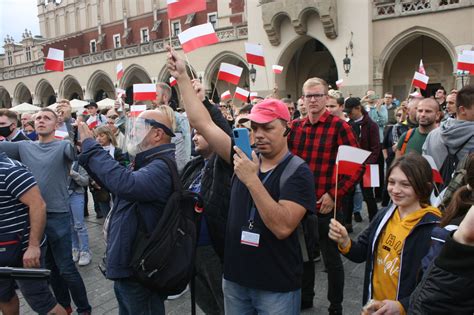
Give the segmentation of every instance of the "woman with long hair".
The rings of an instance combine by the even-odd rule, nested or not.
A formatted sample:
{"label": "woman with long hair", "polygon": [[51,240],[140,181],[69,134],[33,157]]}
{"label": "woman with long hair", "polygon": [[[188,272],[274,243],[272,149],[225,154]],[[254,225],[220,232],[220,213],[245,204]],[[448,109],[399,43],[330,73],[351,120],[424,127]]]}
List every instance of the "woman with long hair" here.
{"label": "woman with long hair", "polygon": [[335,220],[331,220],[330,226],[329,237],[337,243],[342,254],[352,261],[359,263],[366,262],[363,298],[364,304],[372,299],[376,301],[375,308],[380,310],[380,314],[405,314],[408,309],[410,296],[417,284],[417,274],[420,268],[422,259],[429,250],[431,234],[434,227],[438,225],[441,213],[438,209],[430,206],[430,195],[433,187],[432,182],[432,171],[428,162],[422,157],[415,153],[411,153],[394,160],[387,173],[388,192],[393,204],[389,207],[379,212],[366,230],[362,232],[356,242],[350,239],[344,226]]}

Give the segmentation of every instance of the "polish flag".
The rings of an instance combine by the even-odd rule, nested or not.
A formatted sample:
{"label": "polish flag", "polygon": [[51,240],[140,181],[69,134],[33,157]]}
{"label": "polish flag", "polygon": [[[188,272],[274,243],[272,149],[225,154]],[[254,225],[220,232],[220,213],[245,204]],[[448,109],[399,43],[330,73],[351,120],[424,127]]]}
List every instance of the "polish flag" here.
{"label": "polish flag", "polygon": [[192,27],[178,34],[178,37],[184,52],[187,53],[199,48],[217,43],[219,40],[211,23],[207,23]]}
{"label": "polish flag", "polygon": [[435,183],[439,183],[441,184],[443,183],[443,179],[433,158],[429,155],[422,155],[428,162],[430,165],[432,170],[433,180]]}
{"label": "polish flag", "polygon": [[458,55],[458,59],[457,68],[458,70],[465,71],[474,72],[474,51],[463,51],[461,55]]}
{"label": "polish flag", "polygon": [[45,70],[58,71],[63,72],[64,70],[64,50],[61,50],[53,48],[49,48],[48,53],[44,67]]}
{"label": "polish flag", "polygon": [[226,81],[235,85],[238,85],[243,69],[243,68],[231,64],[225,63],[221,63],[218,75],[218,80],[222,80]]}
{"label": "polish flag", "polygon": [[424,75],[426,75],[426,72],[421,58],[420,61],[418,72]]}
{"label": "polish flag", "polygon": [[263,46],[259,44],[257,44],[245,43],[246,58],[248,63],[257,65],[265,67],[265,62],[263,50]]}
{"label": "polish flag", "polygon": [[339,88],[343,86],[343,79],[340,79],[335,82],[337,87]]}
{"label": "polish flag", "polygon": [[90,116],[86,122],[87,126],[88,124],[89,129],[93,129],[97,127],[99,123],[98,121],[98,117],[96,116]]}
{"label": "polish flag", "polygon": [[206,0],[167,0],[167,4],[168,14],[169,19],[173,19],[193,13],[201,11],[206,10]]}
{"label": "polish flag", "polygon": [[421,89],[426,90],[429,79],[429,77],[419,72],[415,71],[414,77],[412,83],[413,86],[418,87]]}
{"label": "polish flag", "polygon": [[125,90],[120,88],[116,88],[116,93],[117,97],[121,97],[125,95],[126,95],[126,91]]}
{"label": "polish flag", "polygon": [[250,100],[253,101],[258,95],[258,93],[256,92],[251,92],[250,95]]}
{"label": "polish flag", "polygon": [[56,129],[54,136],[54,138],[61,140],[63,140],[70,135],[68,133],[67,131],[57,130]]}
{"label": "polish flag", "polygon": [[340,145],[338,149],[338,153],[337,155],[336,162],[338,170],[338,174],[355,175],[367,158],[370,156],[371,152],[369,151],[354,147],[345,145]]}
{"label": "polish flag", "polygon": [[245,102],[247,102],[250,92],[246,90],[239,87],[237,87],[235,91],[234,97],[241,100]]}
{"label": "polish flag", "polygon": [[169,83],[171,87],[175,86],[177,83],[176,77],[175,79],[172,75],[169,80]]}
{"label": "polish flag", "polygon": [[366,165],[366,169],[364,174],[363,177],[363,187],[380,187],[379,172],[379,168],[378,164],[368,164],[370,165]]}
{"label": "polish flag", "polygon": [[146,105],[132,105],[130,108],[130,116],[133,117],[137,117],[139,116],[141,112],[146,111]]}
{"label": "polish flag", "polygon": [[121,81],[119,80],[123,77],[124,73],[124,70],[122,62],[120,62],[116,67],[117,81]]}
{"label": "polish flag", "polygon": [[225,91],[225,92],[221,94],[221,100],[227,100],[231,98],[231,94],[229,90]]}
{"label": "polish flag", "polygon": [[272,67],[273,73],[277,74],[281,74],[283,70],[283,66],[277,65],[273,65]]}
{"label": "polish flag", "polygon": [[155,84],[133,84],[133,99],[136,101],[155,100],[157,95],[156,88]]}

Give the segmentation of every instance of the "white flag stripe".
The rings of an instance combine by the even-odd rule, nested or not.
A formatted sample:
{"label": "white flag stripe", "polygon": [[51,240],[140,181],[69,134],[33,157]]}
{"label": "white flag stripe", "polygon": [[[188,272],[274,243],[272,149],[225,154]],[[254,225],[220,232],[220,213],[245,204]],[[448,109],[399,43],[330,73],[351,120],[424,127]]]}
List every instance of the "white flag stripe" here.
{"label": "white flag stripe", "polygon": [[369,157],[371,153],[372,152],[361,149],[358,148],[345,145],[340,145],[338,149],[338,153],[336,161],[336,163],[339,161],[348,161],[360,164],[363,164],[368,157]]}
{"label": "white flag stripe", "polygon": [[371,185],[372,183],[371,187],[380,187],[379,167],[377,164],[372,164],[370,165]]}
{"label": "white flag stripe", "polygon": [[146,110],[146,105],[132,105],[130,109],[131,109],[131,112],[141,112]]}
{"label": "white flag stripe", "polygon": [[222,72],[226,72],[238,77],[240,77],[242,73],[243,69],[243,68],[230,64],[222,62],[219,71]]}
{"label": "white flag stripe", "polygon": [[69,135],[67,131],[57,130],[55,132],[55,137],[61,139],[63,139]]}
{"label": "white flag stripe", "polygon": [[430,165],[432,169],[438,170],[438,168],[432,156],[428,155],[422,155],[428,162]]}
{"label": "white flag stripe", "polygon": [[60,61],[64,61],[64,52],[63,50],[59,50],[54,48],[49,48],[48,52],[48,56],[47,59],[57,60]]}
{"label": "white flag stripe", "polygon": [[134,93],[141,92],[156,92],[156,89],[155,84],[133,84],[133,91]]}
{"label": "white flag stripe", "polygon": [[263,50],[263,46],[258,44],[246,43],[245,44],[245,52],[254,55],[261,56],[263,57],[264,55]]}
{"label": "white flag stripe", "polygon": [[283,66],[277,65],[273,65],[272,68],[273,70],[277,70],[282,71],[283,70]]}
{"label": "white flag stripe", "polygon": [[183,44],[198,37],[199,37],[215,33],[215,31],[211,23],[205,23],[207,24],[203,24],[196,26],[192,27],[178,34],[179,40],[182,44]]}
{"label": "white flag stripe", "polygon": [[168,4],[173,4],[179,2],[179,0],[167,0],[167,4],[170,5]]}
{"label": "white flag stripe", "polygon": [[429,77],[419,72],[415,71],[414,79],[422,82],[426,84],[428,83],[429,79]]}
{"label": "white flag stripe", "polygon": [[472,50],[463,50],[462,53],[462,55],[470,55],[474,56],[474,51]]}
{"label": "white flag stripe", "polygon": [[248,97],[249,95],[249,91],[246,90],[239,87],[237,87],[235,91],[235,93],[237,93],[244,96]]}
{"label": "white flag stripe", "polygon": [[458,60],[459,62],[468,63],[474,63],[474,54],[460,54],[462,55],[458,55]]}

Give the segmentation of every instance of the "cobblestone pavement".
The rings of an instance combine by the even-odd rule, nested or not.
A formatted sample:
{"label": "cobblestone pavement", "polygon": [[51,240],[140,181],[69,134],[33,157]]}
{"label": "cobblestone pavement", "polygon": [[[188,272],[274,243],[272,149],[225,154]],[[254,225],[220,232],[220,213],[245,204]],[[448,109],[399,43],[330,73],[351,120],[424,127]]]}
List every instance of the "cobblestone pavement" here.
{"label": "cobblestone pavement", "polygon": [[[118,314],[117,304],[113,290],[112,282],[105,279],[97,267],[99,259],[102,257],[105,246],[103,239],[102,228],[103,219],[96,219],[94,211],[90,208],[90,216],[86,218],[90,240],[90,246],[93,258],[92,263],[84,267],[78,267],[86,286],[88,295],[89,301],[93,309],[93,314]],[[364,264],[355,264],[343,258],[345,272],[344,309],[344,314],[360,314],[363,284]],[[306,315],[313,314],[327,314],[327,309],[329,305],[326,297],[327,293],[327,275],[324,271],[324,267],[322,261],[316,264],[316,278],[314,308],[301,312]],[[172,315],[191,314],[190,294],[188,292],[176,300],[165,302],[166,313]],[[368,222],[366,210],[363,213],[364,221],[360,223],[353,222],[354,232],[350,235],[353,239],[367,226]],[[24,299],[20,297],[20,314],[35,314],[26,303]],[[197,314],[205,314],[198,308]]]}

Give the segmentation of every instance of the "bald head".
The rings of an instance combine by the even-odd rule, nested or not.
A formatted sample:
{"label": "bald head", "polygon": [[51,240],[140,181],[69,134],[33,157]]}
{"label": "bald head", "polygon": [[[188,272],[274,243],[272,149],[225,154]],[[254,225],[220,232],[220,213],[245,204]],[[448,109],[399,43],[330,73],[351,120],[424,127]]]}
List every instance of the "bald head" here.
{"label": "bald head", "polygon": [[425,98],[418,103],[417,108],[417,112],[416,116],[419,126],[429,131],[430,128],[435,127],[436,122],[440,116],[439,106],[438,102],[434,99],[430,98]]}
{"label": "bald head", "polygon": [[423,99],[417,98],[412,98],[409,102],[407,106],[408,114],[410,121],[415,122],[416,122],[416,115],[417,109],[419,102]]}
{"label": "bald head", "polygon": [[[169,118],[166,114],[159,110],[146,110],[139,115],[139,118],[155,120],[155,121],[164,125],[170,129],[171,131],[172,129],[172,124]],[[164,132],[162,132],[162,137],[163,141],[158,144],[165,143],[170,143],[171,139],[171,137]]]}

